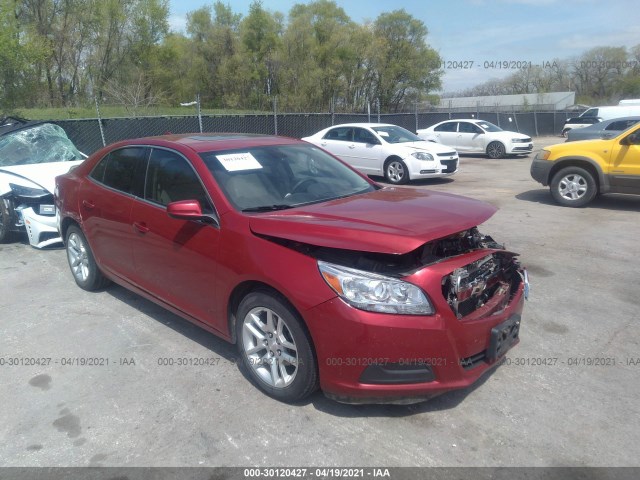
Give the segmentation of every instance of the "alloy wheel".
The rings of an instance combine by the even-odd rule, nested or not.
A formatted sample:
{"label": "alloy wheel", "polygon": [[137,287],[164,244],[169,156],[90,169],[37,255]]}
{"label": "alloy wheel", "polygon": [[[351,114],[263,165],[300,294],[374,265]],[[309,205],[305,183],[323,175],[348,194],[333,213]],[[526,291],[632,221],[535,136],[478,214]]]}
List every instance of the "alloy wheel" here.
{"label": "alloy wheel", "polygon": [[243,338],[243,350],[248,364],[262,381],[271,387],[284,388],[290,385],[295,379],[298,369],[298,354],[297,347],[290,329],[282,317],[272,310],[265,307],[257,307],[249,311],[243,320],[242,334]]}
{"label": "alloy wheel", "polygon": [[558,185],[558,189],[561,196],[566,199],[572,201],[578,200],[584,196],[588,189],[588,184],[585,178],[580,175],[573,173],[563,176]]}
{"label": "alloy wheel", "polygon": [[83,239],[75,232],[69,235],[67,243],[67,253],[72,272],[76,279],[81,282],[86,282],[90,273],[90,269],[88,253]]}

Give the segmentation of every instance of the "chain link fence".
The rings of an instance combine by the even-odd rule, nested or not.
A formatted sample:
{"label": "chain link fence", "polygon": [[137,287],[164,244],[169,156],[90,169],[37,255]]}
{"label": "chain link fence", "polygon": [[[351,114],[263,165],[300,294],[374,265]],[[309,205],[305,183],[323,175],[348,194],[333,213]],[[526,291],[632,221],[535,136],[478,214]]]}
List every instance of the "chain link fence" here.
{"label": "chain link fence", "polygon": [[51,122],[60,125],[80,150],[87,154],[91,154],[106,145],[125,139],[168,134],[175,134],[200,132],[200,123],[204,132],[274,134],[298,138],[310,135],[322,129],[336,124],[356,122],[378,122],[396,124],[414,132],[418,129],[426,128],[438,122],[450,119],[475,118],[491,122],[506,130],[516,131],[532,136],[559,135],[566,120],[577,115],[573,111],[556,111],[554,112],[524,112],[520,113],[480,112],[473,114],[458,112],[421,112],[393,114],[293,113],[231,115],[173,116],[66,120],[59,120]]}

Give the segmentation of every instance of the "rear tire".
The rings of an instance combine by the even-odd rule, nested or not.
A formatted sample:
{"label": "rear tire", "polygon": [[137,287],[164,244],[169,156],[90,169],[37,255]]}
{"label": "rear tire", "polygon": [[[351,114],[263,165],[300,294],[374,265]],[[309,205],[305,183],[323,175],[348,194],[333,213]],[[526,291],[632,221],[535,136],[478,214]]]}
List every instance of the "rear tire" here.
{"label": "rear tire", "polygon": [[65,242],[68,262],[75,281],[80,288],[89,291],[99,290],[107,286],[110,282],[102,273],[99,269],[95,261],[93,254],[83,233],[79,227],[72,225],[67,230]]}
{"label": "rear tire", "polygon": [[594,199],[598,191],[597,184],[591,173],[587,170],[581,167],[571,166],[562,169],[555,174],[552,179],[550,185],[550,190],[553,197],[560,205],[571,207],[583,207]]}

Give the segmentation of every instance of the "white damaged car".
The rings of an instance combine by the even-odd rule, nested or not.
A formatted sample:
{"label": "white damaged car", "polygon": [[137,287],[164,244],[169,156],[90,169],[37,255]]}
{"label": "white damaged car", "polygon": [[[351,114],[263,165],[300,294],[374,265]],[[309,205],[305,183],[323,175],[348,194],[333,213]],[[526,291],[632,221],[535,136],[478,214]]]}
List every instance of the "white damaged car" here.
{"label": "white damaged car", "polygon": [[425,141],[406,129],[393,124],[363,123],[352,123],[332,126],[302,139],[324,149],[358,170],[367,175],[384,175],[387,181],[393,184],[403,184],[411,180],[451,176],[458,170],[459,158],[455,149]]}
{"label": "white damaged car", "polygon": [[37,248],[44,248],[62,242],[57,228],[56,211],[53,195],[56,176],[64,174],[87,157],[77,149],[60,126],[50,123],[17,121],[12,123],[6,123],[0,126],[0,243],[6,243],[16,240],[21,232],[26,231],[30,244]]}

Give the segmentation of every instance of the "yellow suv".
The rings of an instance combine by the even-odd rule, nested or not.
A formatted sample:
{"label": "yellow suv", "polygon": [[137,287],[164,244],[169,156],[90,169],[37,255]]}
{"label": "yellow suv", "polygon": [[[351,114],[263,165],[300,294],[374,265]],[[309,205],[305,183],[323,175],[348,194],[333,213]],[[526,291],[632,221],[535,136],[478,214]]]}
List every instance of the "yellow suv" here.
{"label": "yellow suv", "polygon": [[640,124],[636,124],[612,139],[601,139],[571,142],[550,146],[543,149],[536,155],[532,163],[530,173],[533,178],[545,186],[549,185],[551,193],[556,202],[564,206],[581,207],[587,204],[599,193],[613,193],[640,194]]}

